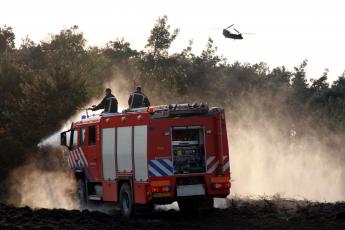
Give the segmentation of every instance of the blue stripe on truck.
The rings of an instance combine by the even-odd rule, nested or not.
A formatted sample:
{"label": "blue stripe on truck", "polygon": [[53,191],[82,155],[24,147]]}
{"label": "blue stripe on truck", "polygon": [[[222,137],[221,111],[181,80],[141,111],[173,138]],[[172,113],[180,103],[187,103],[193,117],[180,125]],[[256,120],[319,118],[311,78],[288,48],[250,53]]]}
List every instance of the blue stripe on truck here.
{"label": "blue stripe on truck", "polygon": [[168,176],[173,175],[172,161],[169,159],[161,159],[157,160],[150,160],[149,163],[149,175],[150,177],[157,176]]}

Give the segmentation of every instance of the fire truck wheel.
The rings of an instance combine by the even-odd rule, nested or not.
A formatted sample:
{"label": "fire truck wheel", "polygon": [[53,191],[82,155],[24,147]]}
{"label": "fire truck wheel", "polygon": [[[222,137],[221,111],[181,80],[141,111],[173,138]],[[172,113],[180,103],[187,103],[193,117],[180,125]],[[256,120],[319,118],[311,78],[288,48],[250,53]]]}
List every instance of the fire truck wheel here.
{"label": "fire truck wheel", "polygon": [[87,196],[85,187],[85,183],[83,179],[79,179],[77,182],[77,195],[76,193],[78,200],[79,198],[80,210],[83,210],[87,208]]}
{"label": "fire truck wheel", "polygon": [[120,192],[120,206],[122,215],[126,217],[130,217],[133,213],[133,202],[131,189],[129,184],[127,183],[125,183],[121,185]]}

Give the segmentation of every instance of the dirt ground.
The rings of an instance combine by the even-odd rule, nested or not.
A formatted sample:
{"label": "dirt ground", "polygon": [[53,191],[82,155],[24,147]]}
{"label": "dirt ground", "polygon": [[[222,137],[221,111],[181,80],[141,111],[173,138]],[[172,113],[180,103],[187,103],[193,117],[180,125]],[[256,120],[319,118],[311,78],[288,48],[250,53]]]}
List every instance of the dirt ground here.
{"label": "dirt ground", "polygon": [[167,210],[157,210],[152,213],[139,214],[132,218],[128,219],[121,217],[118,211],[114,211],[106,213],[98,211],[86,211],[55,209],[52,210],[44,209],[33,210],[27,207],[17,208],[0,204],[0,229],[118,229],[122,230],[133,229],[170,229],[174,230],[195,229],[201,230],[208,229],[218,230],[229,229],[345,229],[345,203],[315,203],[307,201],[301,201],[278,199],[264,199],[256,200],[230,199],[225,201],[223,208],[217,208],[190,215],[183,214],[178,211],[173,209]]}

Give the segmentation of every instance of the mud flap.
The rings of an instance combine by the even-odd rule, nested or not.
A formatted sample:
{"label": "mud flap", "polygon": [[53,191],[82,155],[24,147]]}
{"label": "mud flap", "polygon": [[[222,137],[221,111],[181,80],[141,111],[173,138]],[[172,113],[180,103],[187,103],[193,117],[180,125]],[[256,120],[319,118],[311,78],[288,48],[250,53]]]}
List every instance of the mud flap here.
{"label": "mud flap", "polygon": [[212,198],[203,198],[205,199],[200,199],[199,202],[199,209],[212,209],[214,206],[214,199]]}
{"label": "mud flap", "polygon": [[135,214],[137,214],[150,213],[154,211],[154,206],[153,201],[152,203],[146,204],[134,204],[134,210]]}
{"label": "mud flap", "polygon": [[202,210],[205,210],[212,209],[214,204],[214,199],[212,198],[201,198],[197,199],[183,199],[178,201],[178,203],[180,211],[185,213],[192,214],[201,214]]}

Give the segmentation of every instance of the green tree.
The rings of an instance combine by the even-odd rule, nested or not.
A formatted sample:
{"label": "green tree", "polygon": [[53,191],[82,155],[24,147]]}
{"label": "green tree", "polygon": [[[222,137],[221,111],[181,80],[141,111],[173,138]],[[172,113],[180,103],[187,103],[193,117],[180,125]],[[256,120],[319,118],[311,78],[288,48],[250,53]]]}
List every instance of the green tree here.
{"label": "green tree", "polygon": [[6,41],[6,52],[1,53],[0,72],[0,114],[0,162],[7,162],[6,165],[1,165],[0,172],[3,177],[13,167],[21,163],[29,153],[33,151],[41,140],[59,129],[61,123],[75,113],[77,107],[84,104],[98,93],[103,82],[100,82],[98,77],[104,69],[105,58],[94,50],[85,48],[85,40],[82,34],[77,31],[77,26],[63,31],[56,35],[52,35],[51,40],[35,44],[27,37],[17,50],[12,43],[14,36]]}
{"label": "green tree", "polygon": [[2,29],[0,26],[0,54],[1,54],[9,50],[10,50],[14,49],[15,45],[14,39],[15,41],[15,35],[11,27],[5,26]]}
{"label": "green tree", "polygon": [[106,49],[104,50],[104,54],[110,58],[111,59],[117,62],[120,61],[127,61],[129,58],[138,56],[140,54],[135,50],[131,49],[130,44],[130,43],[125,41],[124,38],[120,38],[122,39],[117,39],[114,41],[110,41],[107,45]]}
{"label": "green tree", "polygon": [[329,70],[327,69],[326,69],[321,77],[317,79],[312,79],[311,82],[312,82],[311,89],[315,91],[314,94],[316,94],[320,95],[327,91],[328,91],[329,87],[329,83],[327,82],[328,78],[328,74]]}
{"label": "green tree", "polygon": [[308,87],[306,76],[306,72],[305,69],[307,65],[308,61],[306,60],[304,60],[300,65],[299,67],[294,67],[295,72],[294,72],[292,80],[292,87],[296,89],[296,90],[300,90],[302,91]]}
{"label": "green tree", "polygon": [[144,46],[150,48],[152,54],[155,59],[157,56],[166,55],[167,53],[167,49],[169,49],[171,45],[171,44],[175,39],[179,32],[179,29],[174,29],[172,33],[168,30],[170,30],[170,25],[167,24],[168,18],[165,14],[163,17],[159,17],[156,22],[147,41],[148,42],[146,46]]}

